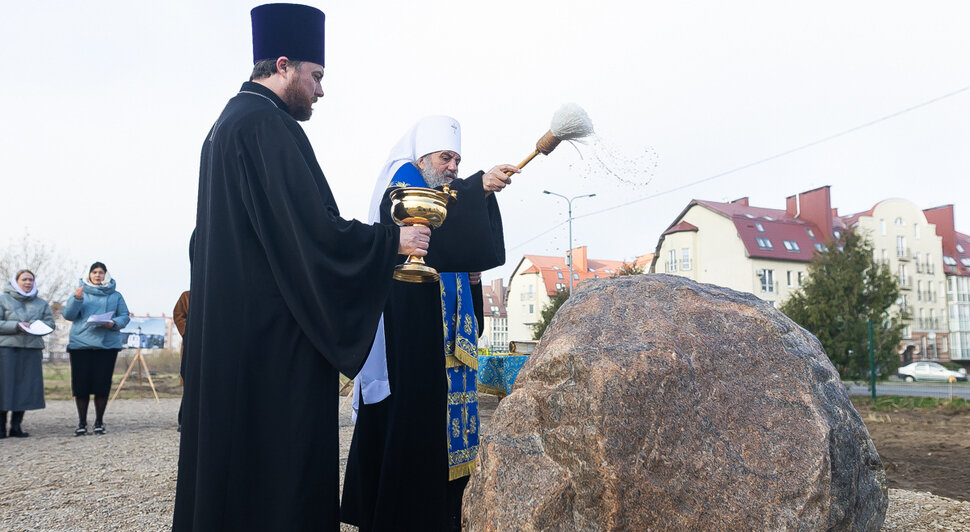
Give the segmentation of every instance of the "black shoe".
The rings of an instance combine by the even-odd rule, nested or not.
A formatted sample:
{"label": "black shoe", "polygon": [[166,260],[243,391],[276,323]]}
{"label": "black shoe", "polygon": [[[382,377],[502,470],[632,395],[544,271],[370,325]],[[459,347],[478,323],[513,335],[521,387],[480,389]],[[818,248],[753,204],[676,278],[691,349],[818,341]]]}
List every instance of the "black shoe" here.
{"label": "black shoe", "polygon": [[105,428],[103,424],[104,423],[96,423],[94,426],[93,432],[98,435],[101,435],[105,434]]}
{"label": "black shoe", "polygon": [[9,433],[9,437],[19,437],[17,438],[29,437],[29,433],[22,430],[20,426],[11,426]]}
{"label": "black shoe", "polygon": [[74,433],[75,436],[83,436],[87,434],[87,430],[86,425],[83,425],[83,424],[78,426]]}

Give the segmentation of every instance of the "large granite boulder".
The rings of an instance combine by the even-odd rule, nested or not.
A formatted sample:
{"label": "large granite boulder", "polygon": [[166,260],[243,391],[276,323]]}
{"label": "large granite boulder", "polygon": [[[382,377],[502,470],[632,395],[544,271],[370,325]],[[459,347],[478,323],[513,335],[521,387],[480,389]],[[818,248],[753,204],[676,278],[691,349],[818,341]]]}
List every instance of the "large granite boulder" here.
{"label": "large granite boulder", "polygon": [[889,502],[884,469],[864,424],[817,340],[769,304],[751,295],[668,275],[640,275],[585,282],[555,316],[508,397],[503,399],[483,432],[477,471],[473,474],[464,499],[463,522],[469,531],[551,530],[879,530]]}

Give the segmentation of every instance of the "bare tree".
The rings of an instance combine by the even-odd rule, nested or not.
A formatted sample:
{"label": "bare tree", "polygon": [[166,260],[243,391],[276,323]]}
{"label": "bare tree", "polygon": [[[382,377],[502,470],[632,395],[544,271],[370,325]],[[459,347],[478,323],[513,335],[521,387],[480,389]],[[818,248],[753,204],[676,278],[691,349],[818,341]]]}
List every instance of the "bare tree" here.
{"label": "bare tree", "polygon": [[0,282],[6,283],[13,279],[14,274],[21,269],[29,269],[35,274],[40,297],[52,303],[65,301],[68,295],[75,285],[77,272],[81,269],[77,262],[69,259],[49,244],[33,239],[26,230],[19,240],[11,238],[6,249],[0,250]]}

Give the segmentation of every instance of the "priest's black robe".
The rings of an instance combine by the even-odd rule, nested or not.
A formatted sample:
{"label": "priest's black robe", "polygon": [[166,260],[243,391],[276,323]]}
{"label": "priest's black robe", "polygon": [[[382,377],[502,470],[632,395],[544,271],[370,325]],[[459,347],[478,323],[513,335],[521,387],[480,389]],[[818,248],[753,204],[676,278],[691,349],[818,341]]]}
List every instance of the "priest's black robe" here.
{"label": "priest's black robe", "polygon": [[[437,531],[449,529],[449,513],[460,503],[461,491],[468,477],[449,482],[447,419],[447,383],[444,362],[444,347],[440,283],[411,283],[395,281],[384,312],[384,324],[391,395],[379,403],[367,405],[361,400],[348,462],[341,505],[341,521],[359,526],[361,531]],[[484,195],[480,172],[466,179],[454,180],[450,185],[459,195],[441,227],[433,229],[426,262],[441,272],[478,272],[502,265],[506,259],[500,212],[494,195]],[[475,285],[472,290],[479,324],[482,318],[481,285]],[[389,222],[390,201],[386,193],[381,208],[382,222]]]}
{"label": "priest's black robe", "polygon": [[182,430],[173,531],[286,531],[338,529],[339,471],[337,403],[338,371],[354,377],[367,355],[390,288],[400,231],[392,225],[368,225],[340,218],[334,198],[302,127],[287,113],[285,103],[262,85],[248,81],[227,105],[203,143],[188,324]]}

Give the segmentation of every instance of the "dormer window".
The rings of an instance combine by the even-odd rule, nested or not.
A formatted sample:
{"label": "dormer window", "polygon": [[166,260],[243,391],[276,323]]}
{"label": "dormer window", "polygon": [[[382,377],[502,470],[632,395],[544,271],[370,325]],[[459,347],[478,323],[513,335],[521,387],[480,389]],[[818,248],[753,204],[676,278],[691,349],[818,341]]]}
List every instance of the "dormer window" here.
{"label": "dormer window", "polygon": [[773,246],[770,240],[771,239],[759,237],[756,240],[759,248],[769,250],[773,249]]}
{"label": "dormer window", "polygon": [[765,232],[763,225],[759,222],[755,222],[755,226],[758,231],[758,232],[763,233]]}
{"label": "dormer window", "polygon": [[800,249],[797,243],[797,242],[790,240],[784,240],[784,244],[787,251],[793,252],[797,252],[801,250]]}

